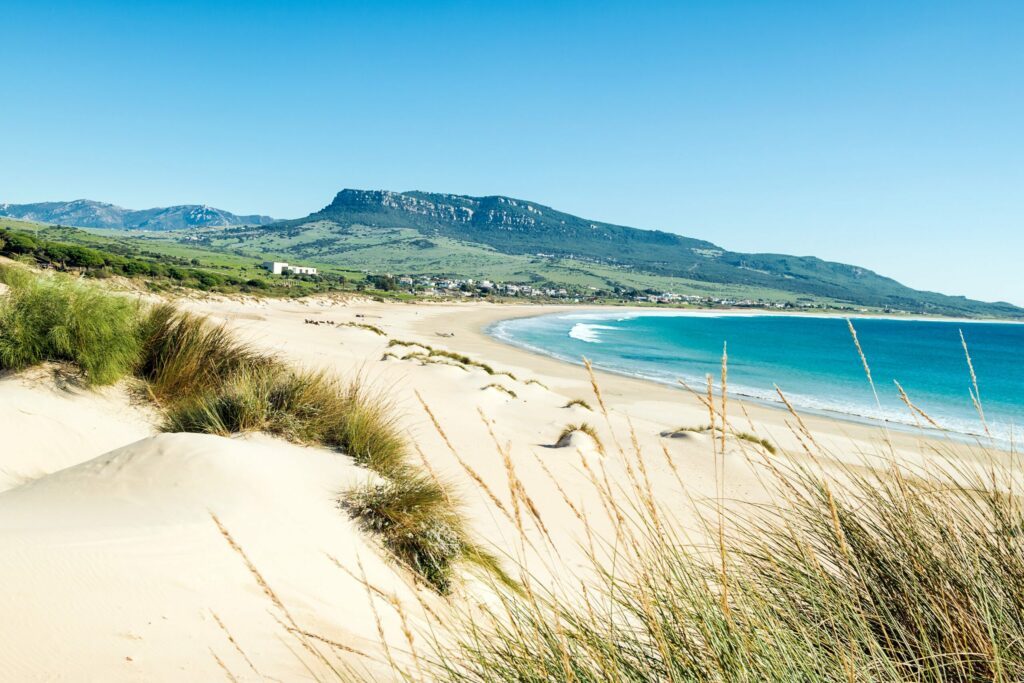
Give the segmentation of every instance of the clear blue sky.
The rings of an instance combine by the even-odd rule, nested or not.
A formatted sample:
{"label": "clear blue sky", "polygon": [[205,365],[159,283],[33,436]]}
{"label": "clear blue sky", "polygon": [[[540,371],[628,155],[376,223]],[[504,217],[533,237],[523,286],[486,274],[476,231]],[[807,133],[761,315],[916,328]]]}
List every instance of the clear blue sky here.
{"label": "clear blue sky", "polygon": [[138,208],[177,203],[206,203],[237,212],[295,217],[323,207],[341,187],[513,195],[599,220],[680,232],[742,251],[779,251],[857,263],[921,288],[1024,303],[1024,1],[683,2],[226,2],[24,3],[7,0],[0,14],[0,200],[14,203],[86,197]]}

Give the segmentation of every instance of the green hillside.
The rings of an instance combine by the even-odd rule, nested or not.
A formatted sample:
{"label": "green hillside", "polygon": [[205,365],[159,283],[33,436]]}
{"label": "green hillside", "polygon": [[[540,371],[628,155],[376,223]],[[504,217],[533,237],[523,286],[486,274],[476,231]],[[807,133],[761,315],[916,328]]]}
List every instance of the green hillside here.
{"label": "green hillside", "polygon": [[458,195],[406,192],[343,190],[323,209],[305,218],[267,225],[205,230],[189,237],[205,247],[250,255],[265,254],[379,272],[447,275],[598,288],[649,288],[780,301],[827,301],[845,305],[918,313],[1024,318],[1024,310],[1006,303],[989,303],[913,289],[864,268],[808,257],[730,252],[710,242],[654,230],[644,230],[583,219],[534,203],[500,196],[477,198]]}
{"label": "green hillside", "polygon": [[1024,309],[1005,303],[989,303],[913,289],[864,268],[808,257],[730,252],[710,242],[654,230],[644,230],[583,219],[535,203],[503,197],[474,197],[416,192],[343,190],[323,209],[304,218],[263,225],[208,226],[169,231],[96,229],[85,232],[39,226],[47,239],[98,247],[116,254],[145,257],[180,266],[197,264],[241,282],[264,279],[258,263],[272,259],[318,267],[324,275],[317,283],[282,283],[293,292],[336,288],[338,282],[363,282],[366,276],[387,274],[483,280],[545,288],[565,288],[571,297],[587,301],[635,301],[637,296],[669,292],[685,297],[702,297],[705,304],[729,306],[746,300],[762,306],[816,307],[960,316],[1024,319]]}

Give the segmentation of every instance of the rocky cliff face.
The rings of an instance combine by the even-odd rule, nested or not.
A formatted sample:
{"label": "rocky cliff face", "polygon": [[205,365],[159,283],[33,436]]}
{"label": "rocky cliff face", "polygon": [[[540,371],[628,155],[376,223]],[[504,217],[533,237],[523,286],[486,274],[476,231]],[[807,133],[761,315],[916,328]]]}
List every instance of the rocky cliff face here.
{"label": "rocky cliff face", "polygon": [[412,192],[373,191],[345,189],[338,193],[333,202],[323,211],[328,212],[369,212],[385,210],[396,211],[445,222],[487,224],[513,226],[535,226],[545,210],[554,211],[534,204],[501,196],[477,198],[459,195]]}
{"label": "rocky cliff face", "polygon": [[48,202],[32,204],[0,204],[0,215],[24,220],[80,227],[153,230],[177,230],[199,227],[245,225],[263,225],[273,222],[272,217],[257,215],[239,216],[226,211],[203,205],[184,205],[143,210],[130,210],[112,204],[87,200],[76,200],[68,202]]}

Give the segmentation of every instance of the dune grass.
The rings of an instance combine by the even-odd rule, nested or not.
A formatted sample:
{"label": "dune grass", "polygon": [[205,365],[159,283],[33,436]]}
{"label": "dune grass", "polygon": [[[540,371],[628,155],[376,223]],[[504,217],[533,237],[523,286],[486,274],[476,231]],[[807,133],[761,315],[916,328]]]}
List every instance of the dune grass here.
{"label": "dune grass", "polygon": [[338,326],[350,327],[369,331],[379,336],[387,336],[386,332],[379,327],[371,324],[355,322],[342,322]]}
{"label": "dune grass", "polygon": [[162,304],[151,309],[141,325],[143,352],[138,372],[147,382],[154,397],[160,401],[177,402],[184,401],[215,389],[239,373],[251,374],[274,365],[274,359],[237,341],[223,326],[213,325],[204,318],[176,309],[172,304]]}
{"label": "dune grass", "polygon": [[580,398],[569,400],[562,408],[571,408],[575,406],[581,407],[589,411],[593,410],[589,403],[585,400]]}
{"label": "dune grass", "polygon": [[498,559],[471,540],[460,515],[452,503],[449,492],[435,479],[420,473],[409,472],[380,483],[369,483],[347,493],[340,504],[365,530],[380,535],[385,546],[400,560],[441,593],[446,593],[452,588],[454,563],[462,560],[496,577],[500,583],[510,586],[514,583],[502,569]]}
{"label": "dune grass", "polygon": [[974,473],[946,461],[925,471],[844,468],[842,484],[812,468],[795,465],[773,474],[778,504],[766,509],[747,509],[722,521],[709,514],[703,520],[712,533],[719,523],[728,525],[719,548],[696,547],[664,511],[656,519],[624,499],[622,490],[605,497],[621,517],[613,563],[591,555],[598,579],[585,579],[587,604],[574,603],[534,582],[529,600],[507,597],[492,617],[454,625],[459,647],[439,649],[439,679],[449,681],[506,681],[511,680],[642,681],[1015,681],[1024,679],[1024,546],[1019,499],[1007,493],[1019,475],[1004,466]]}
{"label": "dune grass", "polygon": [[0,369],[20,370],[45,361],[66,361],[74,363],[81,369],[86,384],[97,385],[111,384],[133,372],[142,348],[138,332],[139,304],[126,297],[112,297],[93,287],[64,276],[36,277],[18,268],[4,267],[0,271],[0,278],[11,290],[0,302]]}
{"label": "dune grass", "polygon": [[503,393],[514,399],[518,398],[516,392],[496,382],[492,382],[481,389],[483,390],[494,389]]}
{"label": "dune grass", "polygon": [[428,344],[418,342],[395,339],[389,339],[388,348],[399,346],[404,347],[418,347],[425,350],[421,353],[408,354],[404,359],[421,359],[425,356],[429,358],[440,358],[447,359],[467,369],[473,367],[483,370],[486,374],[494,376],[506,376],[517,382],[517,377],[513,373],[506,371],[497,371],[489,364],[475,360],[464,354],[436,348]]}
{"label": "dune grass", "polygon": [[364,528],[380,533],[385,547],[438,591],[450,590],[457,566],[464,563],[496,572],[501,581],[507,581],[497,560],[470,540],[454,497],[436,477],[426,478],[409,460],[408,447],[396,423],[394,405],[357,376],[345,383],[325,373],[295,370],[278,358],[240,342],[223,326],[165,304],[144,309],[132,300],[62,276],[40,277],[17,268],[0,268],[0,277],[11,289],[0,301],[0,369],[20,369],[49,359],[77,363],[90,384],[108,384],[133,374],[145,381],[150,396],[164,412],[163,430],[227,435],[258,430],[297,442],[335,448],[382,477],[381,483],[340,494],[344,506]]}
{"label": "dune grass", "polygon": [[383,481],[341,493],[341,506],[367,530],[379,534],[386,549],[440,593],[450,590],[458,564],[464,563],[500,572],[497,560],[470,541],[452,494],[437,479],[427,477],[410,464],[407,445],[396,424],[393,404],[357,377],[346,384],[324,373],[296,371],[274,357],[262,355],[237,342],[228,332],[200,318],[162,308],[154,311],[148,324],[153,352],[147,370],[158,396],[181,397],[167,401],[165,430],[225,434],[260,431],[299,442],[334,447],[383,477]]}
{"label": "dune grass", "polygon": [[576,424],[569,424],[564,427],[555,441],[556,447],[563,447],[569,444],[569,440],[574,433],[579,432],[587,435],[594,441],[597,448],[601,454],[605,454],[605,448],[603,443],[595,428],[587,422]]}
{"label": "dune grass", "polygon": [[[779,452],[776,445],[767,439],[745,431],[730,430],[726,433],[734,438],[752,443],[761,447],[769,453],[775,455]],[[700,425],[696,426],[684,426],[662,434],[667,435],[685,433],[699,433],[716,432],[721,434],[721,427],[708,425]]]}

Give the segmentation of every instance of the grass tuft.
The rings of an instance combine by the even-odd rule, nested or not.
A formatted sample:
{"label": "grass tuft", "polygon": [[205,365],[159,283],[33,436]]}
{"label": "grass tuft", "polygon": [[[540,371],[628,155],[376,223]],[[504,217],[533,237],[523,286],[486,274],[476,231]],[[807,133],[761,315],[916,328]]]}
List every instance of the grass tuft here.
{"label": "grass tuft", "polygon": [[442,358],[450,360],[466,369],[473,367],[481,369],[487,374],[493,376],[502,375],[516,381],[516,377],[513,373],[506,371],[497,371],[489,364],[474,360],[467,355],[437,348],[424,343],[394,339],[389,339],[388,348],[397,346],[408,347],[418,347],[424,349],[425,353],[416,352],[403,357],[407,359]]}
{"label": "grass tuft", "polygon": [[143,322],[141,334],[144,350],[138,370],[141,377],[148,381],[152,393],[157,400],[172,402],[190,399],[205,392],[214,391],[239,373],[253,374],[274,364],[274,360],[237,341],[224,326],[214,326],[205,318],[177,310],[172,304],[163,304],[153,308]]}
{"label": "grass tuft", "polygon": [[34,277],[16,268],[7,267],[0,270],[0,279],[11,289],[0,303],[0,369],[20,370],[45,361],[71,361],[82,370],[86,383],[93,385],[111,384],[132,373],[141,351],[141,344],[138,333],[139,304],[127,298],[110,296],[94,286],[77,282],[66,276]]}
{"label": "grass tuft", "polygon": [[340,504],[365,530],[379,535],[385,545],[397,559],[407,565],[442,594],[450,591],[458,561],[464,560],[496,576],[504,583],[512,583],[494,557],[470,541],[462,520],[444,487],[433,478],[419,473],[406,472],[382,483],[368,484],[347,493]]}
{"label": "grass tuft", "polygon": [[16,268],[0,267],[0,278],[11,290],[0,299],[0,369],[18,369],[47,360],[66,360],[78,364],[91,384],[108,384],[134,372],[148,383],[150,395],[164,411],[164,431],[224,434],[257,431],[278,435],[296,442],[334,447],[384,478],[383,483],[345,495],[346,507],[367,528],[382,534],[385,545],[401,560],[442,593],[450,589],[455,563],[465,563],[489,571],[502,582],[508,582],[496,559],[470,541],[452,497],[438,480],[426,477],[410,464],[407,445],[396,424],[394,404],[357,377],[346,384],[324,373],[299,371],[238,341],[227,329],[165,303],[143,311],[135,301],[60,276],[41,278]]}
{"label": "grass tuft", "polygon": [[593,410],[589,403],[583,399],[578,398],[568,401],[562,408],[571,408],[575,406],[579,406],[589,411]]}
{"label": "grass tuft", "polygon": [[504,393],[514,399],[518,398],[517,394],[512,390],[500,384],[495,382],[496,383],[491,383],[483,387],[482,390],[490,389],[494,389]]}
{"label": "grass tuft", "polygon": [[[748,432],[736,431],[729,431],[728,434],[738,439],[752,443],[761,447],[769,453],[773,455],[777,454],[778,450],[774,443],[764,438]],[[664,436],[670,436],[674,434],[693,433],[705,433],[713,431],[721,433],[722,429],[718,426],[713,427],[710,425],[701,425],[697,426],[680,427],[662,434]]]}
{"label": "grass tuft", "polygon": [[341,326],[362,329],[372,332],[379,336],[387,336],[385,331],[379,327],[371,324],[355,322],[344,322],[339,324],[340,328]]}
{"label": "grass tuft", "polygon": [[589,424],[585,422],[578,424],[567,424],[560,433],[555,443],[555,447],[563,447],[567,446],[573,433],[578,432],[588,435],[595,443],[599,452],[604,455],[605,451],[604,445],[595,428]]}

